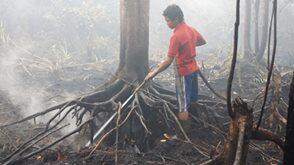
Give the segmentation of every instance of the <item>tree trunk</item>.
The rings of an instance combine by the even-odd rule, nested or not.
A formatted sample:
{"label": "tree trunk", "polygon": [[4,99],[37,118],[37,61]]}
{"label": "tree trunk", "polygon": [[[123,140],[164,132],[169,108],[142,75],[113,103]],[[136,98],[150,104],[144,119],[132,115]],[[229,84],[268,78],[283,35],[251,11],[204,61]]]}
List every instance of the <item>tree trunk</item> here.
{"label": "tree trunk", "polygon": [[120,9],[120,26],[121,30],[120,39],[120,50],[119,61],[120,59],[119,66],[117,72],[118,75],[123,77],[130,81],[134,81],[137,80],[142,81],[147,73],[148,71],[148,56],[149,34],[149,0],[121,0],[120,3],[121,8]]}
{"label": "tree trunk", "polygon": [[289,102],[287,123],[286,132],[285,146],[284,163],[286,165],[290,165],[294,164],[294,149],[293,151],[294,145],[294,72],[293,74],[292,82],[291,84],[289,98]]}
{"label": "tree trunk", "polygon": [[243,36],[244,34],[243,42],[244,40],[243,44],[244,46],[243,48],[244,50],[243,54],[245,59],[249,59],[251,56],[251,48],[250,44],[251,38],[251,8],[252,0],[246,0],[245,3],[245,7],[244,24],[244,31]]}
{"label": "tree trunk", "polygon": [[259,51],[259,14],[260,4],[260,0],[255,0],[255,5],[254,3],[255,7],[255,19],[254,17],[255,21],[255,28],[254,26],[255,30],[255,34],[254,32],[255,38],[255,53],[256,55]]}
{"label": "tree trunk", "polygon": [[259,62],[262,58],[264,54],[266,48],[268,37],[269,15],[269,1],[267,0],[263,0],[261,5],[263,9],[261,15],[262,15],[261,19],[262,23],[261,36],[260,46],[257,55],[257,59]]}
{"label": "tree trunk", "polygon": [[[79,132],[83,129],[89,129],[90,135],[83,139],[80,144],[83,145],[99,140],[96,145],[94,151],[99,147],[102,142],[113,146],[114,143],[116,147],[132,147],[137,153],[137,150],[148,150],[166,130],[171,130],[181,132],[189,143],[191,141],[187,136],[182,127],[175,114],[176,110],[176,100],[174,92],[164,88],[160,85],[151,81],[146,85],[141,83],[148,71],[149,18],[149,0],[121,0],[120,16],[121,26],[119,65],[116,74],[111,81],[94,91],[94,92],[60,104],[12,123],[0,126],[2,127],[17,124],[52,112],[54,115],[47,121],[45,130],[28,140],[12,153],[3,159],[5,163],[15,162],[21,160],[27,159],[43,151],[74,134]],[[29,149],[35,140],[37,141],[49,132],[53,130],[69,116],[76,119],[77,129],[36,151],[31,152],[26,155],[21,155]],[[84,122],[87,115],[92,117]],[[100,122],[93,122],[97,118]],[[146,90],[140,90],[142,86]],[[112,121],[116,118],[116,122]],[[97,124],[95,129],[95,123]]]}

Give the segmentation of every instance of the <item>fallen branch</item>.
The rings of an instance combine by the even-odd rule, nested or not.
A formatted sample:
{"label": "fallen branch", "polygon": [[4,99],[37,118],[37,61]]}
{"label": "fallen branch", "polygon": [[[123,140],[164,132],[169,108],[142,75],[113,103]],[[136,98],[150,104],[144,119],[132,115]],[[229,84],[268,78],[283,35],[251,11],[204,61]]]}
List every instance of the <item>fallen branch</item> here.
{"label": "fallen branch", "polygon": [[287,119],[285,118],[279,113],[278,108],[275,108],[275,110],[273,112],[274,117],[280,122],[284,125],[288,124],[287,123]]}
{"label": "fallen branch", "polygon": [[[245,132],[246,124],[245,122],[241,122],[239,126],[238,141],[237,147],[236,154],[234,162],[234,165],[239,165],[241,164],[241,160],[243,159],[244,155],[243,156],[244,144]],[[244,163],[244,162],[242,163],[243,165]]]}
{"label": "fallen branch", "polygon": [[208,81],[200,70],[198,71],[200,76],[205,84],[213,93],[214,94],[221,99],[225,101],[226,101],[226,98],[220,94],[210,85]]}
{"label": "fallen branch", "polygon": [[7,161],[8,160],[19,152],[20,152],[20,150],[28,144],[35,140],[36,139],[43,135],[47,132],[53,129],[64,120],[67,115],[68,114],[72,111],[70,109],[60,120],[51,127],[49,128],[47,128],[43,131],[34,136],[25,142],[21,145],[13,152],[7,156],[4,160],[5,161]]}
{"label": "fallen branch", "polygon": [[74,134],[78,132],[86,125],[94,119],[92,118],[86,121],[78,127],[69,133],[62,137],[50,144],[44,147],[32,152],[33,153],[30,153],[22,157],[16,159],[12,159],[8,161],[4,162],[4,165],[16,164],[21,162],[29,158],[30,158],[35,155],[42,152],[47,149],[55,145],[61,141]]}
{"label": "fallen branch", "polygon": [[37,113],[29,116],[17,121],[11,123],[5,124],[0,126],[0,128],[2,128],[17,124],[27,121],[31,119],[33,119],[40,116],[44,115],[52,111],[58,110],[58,109],[63,107],[70,106],[71,102],[67,102],[60,105],[56,106],[55,106],[46,110]]}
{"label": "fallen branch", "polygon": [[[283,151],[285,150],[284,145],[284,141],[277,135],[276,135],[273,133],[267,130],[260,128],[258,129],[260,130],[256,130],[252,132],[252,134],[251,138],[254,140],[266,140],[271,141],[278,145]],[[255,124],[254,128],[256,129],[257,126]]]}
{"label": "fallen branch", "polygon": [[[49,136],[54,133],[66,127],[67,126],[71,125],[69,124],[67,124],[63,126],[52,131],[47,133],[43,136],[38,139],[34,142],[29,145],[23,149],[21,150],[16,150],[19,151],[15,153],[10,157],[8,157],[13,159],[14,158],[20,157],[19,156],[32,147],[36,144]],[[9,162],[9,160],[4,160],[5,162]]]}

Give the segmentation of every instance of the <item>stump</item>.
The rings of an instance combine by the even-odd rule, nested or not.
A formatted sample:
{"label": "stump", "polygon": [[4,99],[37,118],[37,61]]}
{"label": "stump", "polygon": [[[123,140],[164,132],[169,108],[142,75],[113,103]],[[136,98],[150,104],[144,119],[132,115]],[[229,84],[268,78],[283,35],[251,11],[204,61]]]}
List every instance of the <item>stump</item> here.
{"label": "stump", "polygon": [[248,151],[249,147],[250,135],[252,134],[253,124],[253,118],[252,109],[248,107],[247,103],[245,102],[240,98],[236,98],[234,102],[233,103],[233,112],[234,114],[232,119],[231,117],[231,120],[229,128],[229,132],[227,136],[227,139],[224,146],[223,152],[220,154],[215,158],[206,162],[202,163],[203,165],[214,164],[224,164],[228,165],[232,164],[236,164],[240,165],[245,164]]}

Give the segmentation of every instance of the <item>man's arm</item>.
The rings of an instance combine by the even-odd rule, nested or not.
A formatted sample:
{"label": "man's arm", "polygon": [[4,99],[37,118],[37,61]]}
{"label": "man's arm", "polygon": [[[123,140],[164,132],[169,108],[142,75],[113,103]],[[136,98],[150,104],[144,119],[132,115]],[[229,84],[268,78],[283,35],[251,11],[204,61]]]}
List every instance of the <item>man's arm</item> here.
{"label": "man's arm", "polygon": [[196,47],[201,46],[206,44],[206,41],[200,33],[195,29],[193,29],[194,34],[196,38],[196,42],[195,45]]}
{"label": "man's arm", "polygon": [[167,56],[167,58],[159,64],[157,68],[156,69],[151,71],[152,72],[149,72],[145,78],[146,81],[151,79],[161,72],[168,68],[169,66],[173,61],[174,57]]}

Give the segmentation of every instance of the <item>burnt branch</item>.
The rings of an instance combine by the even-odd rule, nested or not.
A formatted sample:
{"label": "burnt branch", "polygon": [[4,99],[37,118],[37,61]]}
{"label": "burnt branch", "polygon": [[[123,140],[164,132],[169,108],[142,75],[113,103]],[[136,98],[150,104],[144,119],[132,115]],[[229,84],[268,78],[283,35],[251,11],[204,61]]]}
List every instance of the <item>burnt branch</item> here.
{"label": "burnt branch", "polygon": [[217,92],[210,84],[206,78],[200,70],[199,69],[199,74],[205,84],[212,92],[214,94],[221,99],[225,101],[226,101],[226,98]]}
{"label": "burnt branch", "polygon": [[[284,152],[285,149],[284,144],[284,140],[283,142],[282,138],[275,134],[270,131],[269,131],[265,129],[259,128],[259,130],[256,130],[252,132],[252,134],[251,138],[254,140],[261,140],[265,141],[266,140],[271,141],[278,145]],[[254,126],[255,128],[258,126]]]}
{"label": "burnt branch", "polygon": [[[256,129],[257,130],[258,130],[261,124],[261,123],[263,116],[265,108],[265,106],[267,99],[268,91],[272,74],[273,73],[273,69],[275,61],[276,52],[277,44],[277,0],[274,0],[273,4],[274,22],[274,41],[272,57],[268,74],[267,79],[266,87],[265,91],[264,100],[262,106],[260,115]],[[267,48],[270,49],[270,46]],[[271,36],[268,37],[271,38]]]}
{"label": "burnt branch", "polygon": [[230,72],[227,85],[227,104],[229,116],[232,118],[234,117],[234,114],[231,103],[231,92],[233,79],[234,75],[235,67],[237,59],[238,43],[238,36],[240,20],[240,0],[237,0],[236,3],[236,19],[235,23],[234,38],[234,45],[233,56],[231,65]]}
{"label": "burnt branch", "polygon": [[22,157],[14,159],[12,159],[6,162],[4,162],[4,165],[16,164],[21,162],[29,158],[30,158],[35,155],[42,152],[47,149],[55,145],[65,139],[69,137],[78,132],[80,132],[83,127],[88,124],[94,119],[92,118],[86,121],[78,127],[69,133],[53,142],[50,144],[37,150]]}

